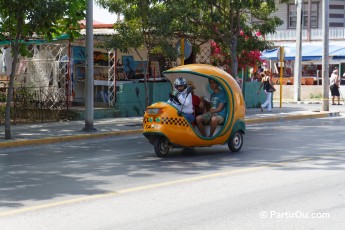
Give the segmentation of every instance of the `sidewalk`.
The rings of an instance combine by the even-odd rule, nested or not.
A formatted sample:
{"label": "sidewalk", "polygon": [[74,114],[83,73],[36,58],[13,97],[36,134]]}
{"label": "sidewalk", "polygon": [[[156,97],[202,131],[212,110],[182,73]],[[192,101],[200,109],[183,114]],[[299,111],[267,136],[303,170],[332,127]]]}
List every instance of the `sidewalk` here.
{"label": "sidewalk", "polygon": [[[11,128],[12,140],[4,140],[4,125],[0,126],[0,148],[5,147],[9,147],[30,145],[61,142],[94,138],[115,136],[119,135],[140,134],[142,131],[142,117],[131,117],[129,118],[113,118],[98,120],[94,120],[94,127],[98,130],[94,132],[88,132],[82,131],[85,125],[85,121],[66,121],[47,123],[12,125]],[[247,109],[245,120],[247,125],[268,122],[278,122],[290,120],[317,118],[345,115],[345,105],[330,105],[330,111],[324,112],[319,112],[322,108],[322,104],[291,103],[282,105],[282,108],[279,108],[279,103],[275,103],[272,112],[261,112],[260,109]]]}

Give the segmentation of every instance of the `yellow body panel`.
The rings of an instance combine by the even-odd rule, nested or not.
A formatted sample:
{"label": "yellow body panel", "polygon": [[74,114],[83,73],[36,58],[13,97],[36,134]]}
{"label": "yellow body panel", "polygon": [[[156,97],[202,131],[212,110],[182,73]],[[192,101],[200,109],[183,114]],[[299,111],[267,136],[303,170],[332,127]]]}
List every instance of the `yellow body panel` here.
{"label": "yellow body panel", "polygon": [[151,105],[147,108],[160,108],[162,112],[156,115],[150,115],[145,112],[143,124],[144,134],[146,136],[162,135],[168,138],[170,142],[174,145],[185,147],[202,146],[209,146],[217,144],[223,144],[227,142],[234,126],[235,122],[240,121],[244,121],[245,111],[245,103],[242,94],[242,92],[236,81],[226,72],[216,67],[202,64],[192,64],[176,67],[164,72],[164,75],[172,82],[178,77],[184,77],[188,80],[191,79],[195,82],[199,82],[199,88],[206,89],[208,85],[208,79],[211,78],[217,81],[225,92],[227,96],[227,117],[224,122],[223,127],[217,135],[212,138],[205,138],[197,134],[194,129],[183,116],[179,116],[176,108],[165,102],[159,102]]}

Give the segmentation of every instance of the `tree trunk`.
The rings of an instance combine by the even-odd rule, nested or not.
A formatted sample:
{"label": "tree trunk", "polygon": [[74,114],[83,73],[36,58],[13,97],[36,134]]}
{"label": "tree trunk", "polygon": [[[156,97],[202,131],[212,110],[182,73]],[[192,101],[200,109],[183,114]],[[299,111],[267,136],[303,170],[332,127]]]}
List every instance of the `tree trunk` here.
{"label": "tree trunk", "polygon": [[237,51],[236,53],[237,47],[237,38],[233,38],[232,40],[232,44],[230,45],[231,49],[231,75],[236,79],[238,72],[238,66]]}
{"label": "tree trunk", "polygon": [[10,127],[11,121],[11,105],[13,100],[14,84],[14,78],[17,62],[19,50],[19,39],[18,36],[15,40],[14,46],[11,40],[11,45],[14,49],[13,50],[13,57],[12,68],[10,76],[10,80],[9,85],[7,97],[5,115],[5,139],[8,140],[12,138],[11,135],[11,131]]}
{"label": "tree trunk", "polygon": [[10,41],[14,51],[13,52],[13,57],[12,68],[10,76],[10,80],[9,85],[7,97],[5,115],[5,139],[8,140],[12,138],[11,135],[11,128],[10,130],[11,122],[11,104],[13,100],[14,84],[14,77],[18,58],[19,50],[20,43],[19,42],[20,35],[22,32],[22,27],[23,21],[21,16],[17,20],[17,28],[14,45],[11,39],[11,41]]}

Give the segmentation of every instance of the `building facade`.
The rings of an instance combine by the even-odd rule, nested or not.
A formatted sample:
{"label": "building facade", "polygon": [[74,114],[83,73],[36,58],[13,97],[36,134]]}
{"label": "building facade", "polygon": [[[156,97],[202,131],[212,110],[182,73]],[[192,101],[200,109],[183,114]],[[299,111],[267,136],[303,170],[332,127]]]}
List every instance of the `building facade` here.
{"label": "building facade", "polygon": [[[322,24],[323,20],[322,13],[323,9],[322,0],[303,0],[302,15],[302,56],[306,53],[313,53],[314,57],[302,57],[302,85],[317,85],[321,84],[322,75],[322,45],[323,33]],[[345,67],[345,0],[329,0],[329,47],[330,49],[329,68],[331,72],[336,65],[340,70],[341,77],[344,73]],[[265,36],[265,40],[270,41],[277,47],[282,46],[288,51],[296,49],[296,42],[297,32],[296,28],[297,22],[297,6],[293,0],[286,3],[279,5],[278,10],[273,14],[282,19],[284,23],[276,29],[276,32]],[[284,77],[283,84],[293,85],[294,77],[294,60],[286,60],[284,64]],[[277,61],[267,61],[267,66],[275,73],[279,73],[279,70]],[[337,51],[338,56],[334,57],[331,52]],[[280,82],[276,79],[276,83]]]}
{"label": "building facade", "polygon": [[[323,9],[322,0],[303,0],[302,16],[303,20],[302,38],[303,42],[318,42],[322,41],[322,11]],[[297,8],[294,0],[287,3],[280,5],[278,11],[276,11],[274,15],[280,17],[284,22],[284,24],[278,27],[276,33],[268,35],[264,38],[275,43],[273,44],[279,45],[284,44],[289,42],[294,43],[296,39]],[[345,41],[345,0],[329,0],[329,33],[330,43],[335,44]]]}

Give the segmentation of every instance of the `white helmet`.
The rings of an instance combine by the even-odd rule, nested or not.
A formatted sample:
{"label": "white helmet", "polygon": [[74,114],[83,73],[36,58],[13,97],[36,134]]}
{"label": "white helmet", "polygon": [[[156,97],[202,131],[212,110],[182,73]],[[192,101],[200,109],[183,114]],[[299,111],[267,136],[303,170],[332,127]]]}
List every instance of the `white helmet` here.
{"label": "white helmet", "polygon": [[174,82],[174,87],[177,88],[179,86],[184,86],[184,88],[187,88],[187,82],[185,78],[179,77],[181,78],[177,78]]}

